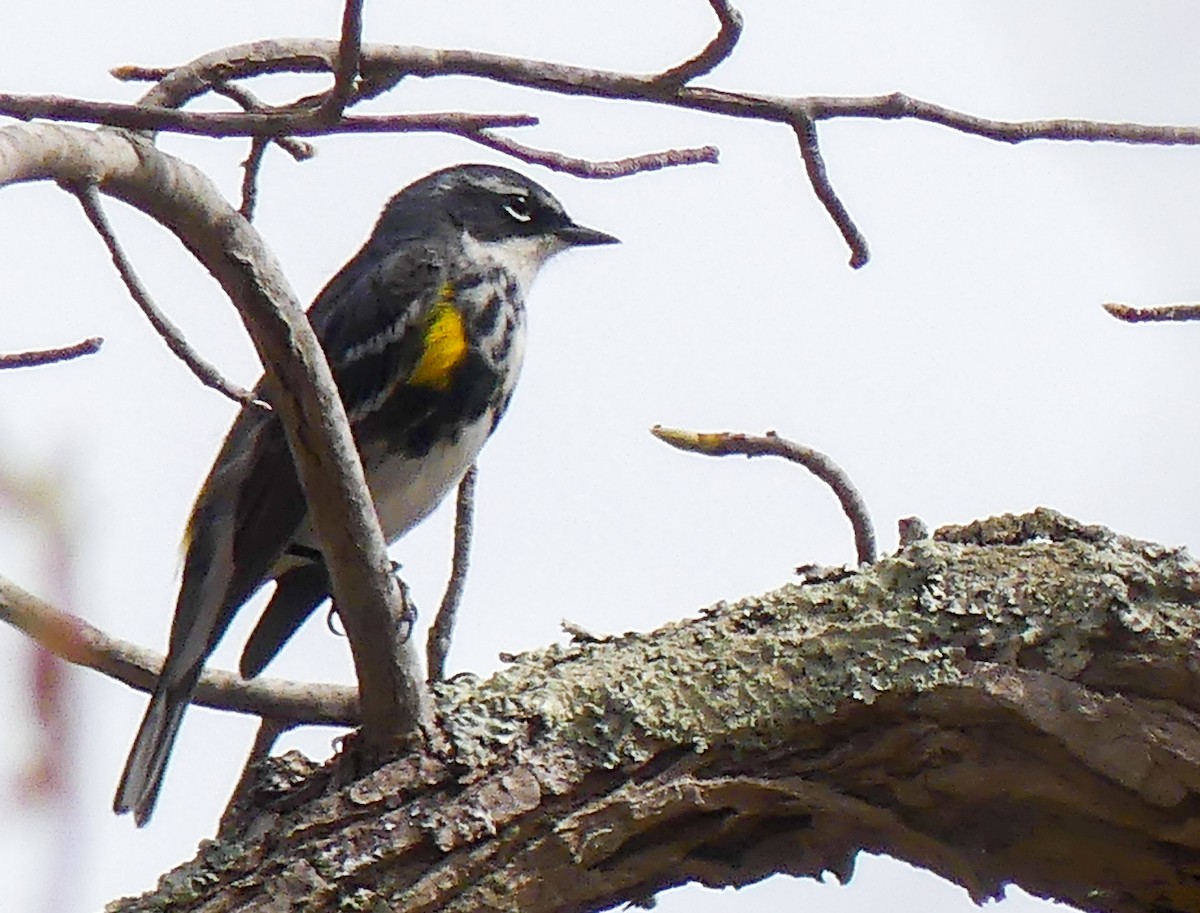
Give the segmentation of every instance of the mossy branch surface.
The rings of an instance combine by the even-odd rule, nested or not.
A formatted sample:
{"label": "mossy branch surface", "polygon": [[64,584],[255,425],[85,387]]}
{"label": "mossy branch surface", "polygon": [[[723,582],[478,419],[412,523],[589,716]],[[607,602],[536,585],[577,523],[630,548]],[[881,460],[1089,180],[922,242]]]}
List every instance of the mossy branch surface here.
{"label": "mossy branch surface", "polygon": [[521,656],[486,682],[462,677],[439,685],[438,714],[444,743],[359,776],[353,746],[320,769],[294,754],[272,760],[221,836],[148,896],[113,909],[235,910],[257,898],[274,910],[598,910],[650,898],[658,890],[692,880],[714,886],[747,884],[775,873],[848,876],[858,850],[889,853],[943,874],[982,900],[1011,882],[1088,910],[1200,910],[1200,728],[1196,654],[1200,569],[1180,550],[1127,539],[1044,510],[946,529],[862,570],[844,569],[709,610],[653,632],[559,645]]}

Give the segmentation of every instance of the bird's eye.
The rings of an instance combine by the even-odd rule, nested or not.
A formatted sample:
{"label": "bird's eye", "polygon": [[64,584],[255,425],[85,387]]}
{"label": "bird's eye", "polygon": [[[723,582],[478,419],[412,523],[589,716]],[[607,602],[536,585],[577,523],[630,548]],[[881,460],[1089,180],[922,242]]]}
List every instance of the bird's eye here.
{"label": "bird's eye", "polygon": [[521,196],[513,196],[507,201],[503,207],[504,211],[513,219],[519,222],[528,222],[534,217],[527,197]]}

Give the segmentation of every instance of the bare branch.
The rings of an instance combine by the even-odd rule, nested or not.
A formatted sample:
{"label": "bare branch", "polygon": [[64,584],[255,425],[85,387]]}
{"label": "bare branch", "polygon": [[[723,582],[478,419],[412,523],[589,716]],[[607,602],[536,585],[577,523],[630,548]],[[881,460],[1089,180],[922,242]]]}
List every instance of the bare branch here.
{"label": "bare branch", "polygon": [[346,0],[343,15],[341,35],[334,72],[334,84],[318,112],[322,119],[332,122],[341,117],[354,92],[355,82],[358,73],[361,50],[362,16],[363,0]]}
{"label": "bare branch", "polygon": [[1131,323],[1146,322],[1184,322],[1200,320],[1200,304],[1178,304],[1144,308],[1138,308],[1120,303],[1110,302],[1103,305],[1104,309],[1111,315],[1120,320]]}
{"label": "bare branch", "polygon": [[0,369],[4,369],[37,366],[70,360],[98,352],[103,342],[103,337],[92,337],[69,346],[7,354],[0,353]]}
{"label": "bare branch", "polygon": [[501,127],[519,127],[537,125],[537,117],[521,114],[477,114],[458,112],[343,117],[331,123],[320,120],[315,111],[308,110],[228,112],[189,111],[49,96],[21,96],[0,93],[0,114],[25,120],[40,119],[89,123],[139,130],[170,131],[214,137],[256,136],[281,137],[292,135],[326,135],[352,133],[460,132]]}
{"label": "bare branch", "polygon": [[809,117],[799,117],[792,123],[810,183],[816,195],[838,228],[851,251],[850,266],[856,270],[868,262],[870,256],[867,242],[829,181],[823,158],[820,152],[815,124]]}
{"label": "bare branch", "polygon": [[843,118],[912,119],[945,126],[960,132],[1010,144],[1039,140],[1128,143],[1142,145],[1200,145],[1200,126],[1149,125],[1123,122],[1106,122],[1075,119],[1050,119],[1019,121],[1002,121],[972,115],[898,93],[869,97],[813,96],[798,100],[806,114],[815,120]]}
{"label": "bare branch", "polygon": [[[242,106],[244,110],[261,112],[275,110],[260,100],[250,91],[234,83],[216,83],[211,88],[214,93],[226,97]],[[289,154],[295,161],[299,162],[311,159],[315,154],[315,148],[312,143],[292,137],[272,137],[272,141]]]}
{"label": "bare branch", "polygon": [[272,141],[257,137],[251,141],[249,153],[243,164],[242,201],[238,212],[248,221],[252,221],[257,198],[257,181],[264,158],[266,148]]}
{"label": "bare branch", "polygon": [[[393,81],[403,76],[474,76],[513,85],[569,95],[639,101],[728,116],[791,124],[800,114],[816,121],[842,118],[915,119],[998,141],[1014,143],[1037,139],[1061,141],[1114,142],[1159,145],[1200,145],[1200,127],[1087,121],[1071,119],[1003,121],[979,117],[897,93],[878,96],[782,96],[673,85],[663,81],[662,74],[630,74],[464,50],[439,50],[405,46],[364,44],[360,67],[365,78],[382,81],[390,73]],[[337,43],[327,40],[281,39],[227,47],[170,70],[124,67],[113,71],[118,76],[163,78],[142,100],[142,105],[175,107],[208,90],[217,81],[283,72],[331,72],[336,59]],[[75,101],[51,97],[0,95],[0,114],[36,116],[8,106],[70,104]]]}
{"label": "bare branch", "polygon": [[[867,244],[829,184],[820,157],[812,122],[837,118],[916,119],[997,141],[1016,143],[1035,139],[1173,145],[1200,145],[1200,127],[1095,122],[1075,120],[1000,121],[974,116],[898,93],[871,97],[803,96],[787,97],[725,91],[682,84],[721,62],[737,40],[738,14],[722,0],[709,0],[723,25],[716,39],[695,58],[663,73],[647,75],[613,72],[470,51],[375,45],[361,47],[360,71],[371,95],[385,91],[406,76],[476,76],[512,85],[577,96],[639,101],[729,116],[790,124],[796,132],[811,184],[852,249],[851,266],[860,266],[867,261]],[[331,71],[337,59],[338,46],[329,41],[281,40],[242,45],[219,50],[170,71],[126,67],[114,72],[124,78],[164,77],[142,100],[144,104],[174,107],[207,90],[214,81],[269,73]],[[459,134],[525,160],[586,177],[608,177],[644,170],[629,164],[636,158],[598,168],[580,160],[528,148],[494,135],[473,135],[460,129]],[[0,96],[0,113],[4,112],[5,96]],[[712,160],[702,155],[696,161]]]}
{"label": "bare branch", "polygon": [[718,150],[712,146],[684,149],[673,149],[616,160],[593,161],[535,148],[490,131],[473,131],[461,134],[466,138],[485,146],[508,154],[519,160],[583,178],[610,179],[682,165],[718,162]]}
{"label": "bare branch", "polygon": [[[258,177],[264,160],[267,146],[273,142],[290,155],[297,162],[308,160],[316,154],[313,144],[294,137],[275,137],[268,140],[261,137],[254,137],[248,155],[243,164],[242,200],[239,211],[245,219],[252,220],[257,200]],[[213,91],[234,101],[248,111],[266,111],[271,109],[248,90],[233,83],[221,83],[213,85]]]}
{"label": "bare branch", "polygon": [[782,438],[771,432],[761,437],[727,432],[699,433],[655,425],[650,431],[654,436],[677,449],[713,456],[738,455],[752,456],[774,455],[802,465],[828,485],[837,497],[853,528],[858,564],[867,564],[876,560],[877,552],[873,526],[865,503],[845,472],[829,457],[813,449]]}
{"label": "bare branch", "polygon": [[[64,661],[93,670],[142,692],[152,691],[163,661],[160,654],[109,636],[77,616],[57,609],[4,578],[0,578],[0,618]],[[202,677],[193,702],[211,708],[288,720],[298,723],[356,726],[359,718],[355,690],[347,686],[313,684],[267,679],[244,680],[234,674],[217,670],[207,670]]]}
{"label": "bare branch", "polygon": [[78,198],[87,216],[104,242],[120,275],[131,295],[153,327],[170,349],[193,373],[201,383],[221,393],[236,403],[257,408],[270,408],[255,393],[234,384],[226,379],[186,341],[182,333],[156,305],[125,255],[107,219],[95,184],[83,184],[70,189]]}
{"label": "bare branch", "polygon": [[427,679],[432,683],[443,679],[458,608],[464,588],[469,561],[474,509],[474,494],[477,477],[477,468],[473,464],[460,481],[457,494],[453,553],[451,573],[439,610],[427,638]]}
{"label": "bare branch", "polygon": [[699,54],[685,62],[659,75],[658,79],[665,85],[681,86],[694,79],[710,72],[730,56],[740,38],[743,28],[743,20],[741,14],[724,0],[708,0],[720,22],[719,32]]}

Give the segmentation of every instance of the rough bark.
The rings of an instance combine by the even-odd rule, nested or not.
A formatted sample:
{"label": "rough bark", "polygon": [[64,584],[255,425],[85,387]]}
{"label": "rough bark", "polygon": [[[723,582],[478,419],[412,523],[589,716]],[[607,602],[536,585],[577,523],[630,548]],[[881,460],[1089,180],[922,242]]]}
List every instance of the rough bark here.
{"label": "rough bark", "polygon": [[358,776],[353,747],[320,769],[293,754],[268,762],[257,785],[194,860],[165,877],[155,893],[112,905],[111,910],[231,911],[238,910],[598,911],[690,880],[714,886],[747,884],[774,873],[847,875],[858,850],[885,852],[937,872],[984,899],[1011,882],[1091,911],[1200,910],[1200,741],[1196,646],[1200,569],[1180,550],[1134,541],[1040,511],[944,530],[862,570],[834,572],[710,610],[654,632],[554,647],[522,656],[486,682],[459,679],[440,688],[439,716],[446,738],[439,753],[412,754]]}

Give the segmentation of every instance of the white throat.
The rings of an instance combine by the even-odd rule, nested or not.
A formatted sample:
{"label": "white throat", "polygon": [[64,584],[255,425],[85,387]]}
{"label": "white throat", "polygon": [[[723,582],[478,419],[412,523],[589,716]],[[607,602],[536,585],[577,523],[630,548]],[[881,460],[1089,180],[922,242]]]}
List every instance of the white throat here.
{"label": "white throat", "polygon": [[537,273],[549,258],[564,248],[562,242],[552,236],[516,237],[493,241],[481,241],[464,231],[462,238],[464,256],[468,261],[476,264],[491,263],[507,272],[517,281],[522,299],[526,297]]}

